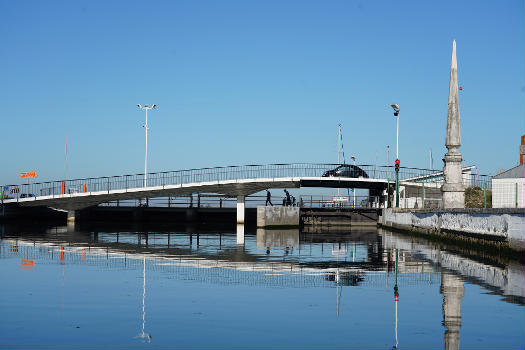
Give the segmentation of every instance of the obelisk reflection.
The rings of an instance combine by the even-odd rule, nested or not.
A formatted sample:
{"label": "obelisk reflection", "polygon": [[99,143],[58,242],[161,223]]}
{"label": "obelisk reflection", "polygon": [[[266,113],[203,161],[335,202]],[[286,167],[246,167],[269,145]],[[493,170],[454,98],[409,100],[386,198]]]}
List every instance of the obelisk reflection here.
{"label": "obelisk reflection", "polygon": [[464,295],[464,283],[460,278],[442,271],[441,278],[441,288],[440,290],[443,295],[443,302],[442,306],[443,316],[443,324],[446,329],[444,336],[444,349],[449,350],[458,350],[460,346],[460,335],[459,330],[461,326],[461,300]]}

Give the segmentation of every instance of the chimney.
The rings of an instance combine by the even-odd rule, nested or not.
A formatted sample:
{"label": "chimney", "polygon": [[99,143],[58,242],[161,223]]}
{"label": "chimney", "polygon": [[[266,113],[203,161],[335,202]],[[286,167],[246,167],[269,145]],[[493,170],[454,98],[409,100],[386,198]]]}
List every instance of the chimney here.
{"label": "chimney", "polygon": [[524,164],[523,163],[523,159],[525,156],[525,136],[524,134],[521,138],[520,153],[520,165]]}

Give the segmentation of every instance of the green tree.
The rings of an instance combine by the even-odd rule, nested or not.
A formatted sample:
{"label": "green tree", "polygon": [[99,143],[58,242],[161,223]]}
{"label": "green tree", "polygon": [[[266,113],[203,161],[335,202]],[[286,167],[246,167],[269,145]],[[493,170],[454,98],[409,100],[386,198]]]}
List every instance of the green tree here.
{"label": "green tree", "polygon": [[[478,187],[470,187],[465,190],[465,208],[484,208],[484,192],[482,188]],[[487,198],[486,199],[487,204],[487,208],[492,208],[492,194],[491,190],[487,190],[486,193]]]}

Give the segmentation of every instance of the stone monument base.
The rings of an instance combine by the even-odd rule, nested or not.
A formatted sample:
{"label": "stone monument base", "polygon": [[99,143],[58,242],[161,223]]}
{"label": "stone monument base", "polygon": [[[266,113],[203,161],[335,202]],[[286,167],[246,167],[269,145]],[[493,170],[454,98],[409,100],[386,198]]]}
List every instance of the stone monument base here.
{"label": "stone monument base", "polygon": [[463,184],[444,184],[442,187],[442,200],[444,209],[459,208],[465,208],[465,192]]}
{"label": "stone monument base", "polygon": [[463,184],[462,163],[462,156],[458,151],[456,146],[446,146],[449,148],[449,152],[445,156],[444,160],[445,164],[444,169],[444,176],[445,182],[442,187],[442,206],[444,209],[459,208],[465,208],[465,189]]}

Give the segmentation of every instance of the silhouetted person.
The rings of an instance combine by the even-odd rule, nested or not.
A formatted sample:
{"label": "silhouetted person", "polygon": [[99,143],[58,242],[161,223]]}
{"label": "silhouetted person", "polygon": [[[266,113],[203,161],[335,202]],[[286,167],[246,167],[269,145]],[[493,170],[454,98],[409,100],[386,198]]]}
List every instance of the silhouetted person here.
{"label": "silhouetted person", "polygon": [[286,199],[285,203],[287,203],[284,205],[289,206],[291,205],[291,200],[289,192],[285,189],[284,190],[284,191],[286,195]]}
{"label": "silhouetted person", "polygon": [[273,205],[271,201],[271,194],[268,189],[267,191],[266,189],[266,201],[265,205],[266,207],[269,203],[272,207]]}

